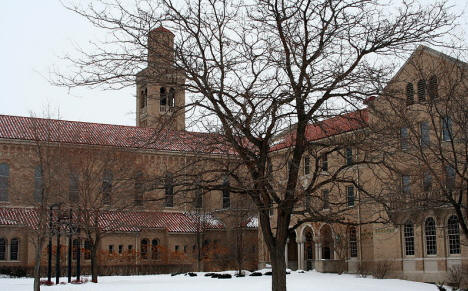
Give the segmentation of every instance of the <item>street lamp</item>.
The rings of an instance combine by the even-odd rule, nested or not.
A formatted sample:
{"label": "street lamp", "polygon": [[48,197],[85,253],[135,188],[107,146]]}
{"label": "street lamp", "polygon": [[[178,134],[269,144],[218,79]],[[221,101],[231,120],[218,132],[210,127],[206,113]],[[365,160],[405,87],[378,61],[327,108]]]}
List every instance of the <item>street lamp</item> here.
{"label": "street lamp", "polygon": [[51,282],[52,264],[52,248],[53,222],[53,212],[54,208],[55,208],[59,209],[61,204],[62,203],[53,203],[49,208],[49,235],[48,254],[48,282]]}

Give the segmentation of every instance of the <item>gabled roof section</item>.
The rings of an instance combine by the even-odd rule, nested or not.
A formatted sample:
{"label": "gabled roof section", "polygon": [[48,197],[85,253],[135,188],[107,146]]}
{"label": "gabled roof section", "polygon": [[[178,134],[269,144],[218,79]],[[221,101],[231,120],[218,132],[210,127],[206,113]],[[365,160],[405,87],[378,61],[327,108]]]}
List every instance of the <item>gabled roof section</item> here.
{"label": "gabled roof section", "polygon": [[448,55],[424,45],[419,45],[411,54],[409,57],[399,69],[395,75],[390,80],[387,85],[392,83],[399,78],[399,77],[404,70],[406,66],[410,64],[413,60],[416,57],[420,54],[424,52],[429,54],[433,56],[450,62],[459,65],[464,66],[468,66],[468,64],[467,63]]}
{"label": "gabled roof section", "polygon": [[178,131],[137,127],[61,120],[3,115],[0,115],[0,138],[8,139],[60,143],[84,145],[88,145],[111,146],[125,148],[137,148],[155,150],[183,152],[195,152],[220,154],[228,153],[228,147],[223,144],[220,136],[213,134],[196,132]]}
{"label": "gabled roof section", "polygon": [[[309,142],[356,130],[368,127],[368,109],[362,109],[327,119],[317,123],[309,124],[306,128],[305,136]],[[273,151],[280,150],[294,145],[295,141],[295,131],[292,131],[290,134],[286,135],[270,149]]]}
{"label": "gabled roof section", "polygon": [[[172,212],[142,211],[104,211],[99,214],[98,224],[103,231],[114,232],[138,232],[150,229],[160,229],[175,233],[193,233],[199,231],[200,227],[197,219],[184,213]],[[32,229],[37,229],[37,225],[39,221],[38,212],[33,208],[19,208],[2,207],[0,210],[0,225],[9,226],[28,227]],[[203,224],[204,230],[220,230],[224,229],[224,224],[217,218],[210,216]]]}

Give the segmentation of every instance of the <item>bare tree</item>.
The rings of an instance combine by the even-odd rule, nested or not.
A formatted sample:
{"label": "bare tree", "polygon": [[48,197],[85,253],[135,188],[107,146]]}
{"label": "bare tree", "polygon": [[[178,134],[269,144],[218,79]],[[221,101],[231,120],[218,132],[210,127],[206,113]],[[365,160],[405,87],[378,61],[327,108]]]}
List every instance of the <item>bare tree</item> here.
{"label": "bare tree", "polygon": [[[110,43],[99,43],[97,52],[85,51],[78,58],[68,58],[78,71],[56,75],[56,84],[72,87],[100,85],[113,88],[133,85],[134,76],[146,61],[147,43],[159,40],[147,39],[150,30],[162,22],[175,33],[175,54],[162,54],[173,70],[184,74],[187,81],[185,88],[191,94],[192,102],[188,104],[196,107],[203,116],[200,121],[205,127],[216,131],[237,156],[240,166],[238,171],[230,171],[231,190],[249,196],[257,207],[262,233],[270,254],[273,268],[272,290],[286,290],[286,283],[284,251],[292,215],[298,203],[327,183],[339,182],[340,176],[350,165],[342,167],[326,182],[313,178],[298,190],[300,183],[300,164],[307,151],[318,152],[314,145],[308,143],[307,132],[308,124],[325,118],[344,114],[365,98],[379,93],[380,84],[388,80],[393,67],[384,63],[375,61],[380,56],[390,57],[407,51],[419,42],[434,43],[453,28],[456,17],[449,12],[447,3],[441,2],[426,6],[415,2],[404,2],[398,7],[387,6],[371,1],[228,1],[186,1],[182,3],[163,0],[160,6],[150,1],[140,1],[135,9],[126,8],[118,1],[87,6],[86,9],[71,5],[67,7],[86,18],[97,27],[110,31],[115,38]],[[284,128],[293,125],[286,155],[281,152],[281,161],[272,169],[271,153],[277,136]],[[149,58],[147,77],[157,79],[168,68]],[[269,209],[273,203],[276,209],[275,219],[270,220]],[[275,183],[274,173],[281,174],[281,183]],[[122,46],[115,47],[116,42]]]}
{"label": "bare tree", "polygon": [[74,218],[89,244],[89,248],[91,263],[92,282],[97,283],[99,270],[99,252],[101,248],[101,242],[104,237],[117,231],[123,226],[123,222],[112,218],[111,213],[135,208],[142,202],[137,199],[137,176],[135,166],[135,154],[128,150],[115,147],[103,147],[99,148],[87,147],[85,148],[69,148],[63,162],[63,169],[68,175],[69,187],[67,192],[68,196],[65,200],[66,205],[75,212]]}

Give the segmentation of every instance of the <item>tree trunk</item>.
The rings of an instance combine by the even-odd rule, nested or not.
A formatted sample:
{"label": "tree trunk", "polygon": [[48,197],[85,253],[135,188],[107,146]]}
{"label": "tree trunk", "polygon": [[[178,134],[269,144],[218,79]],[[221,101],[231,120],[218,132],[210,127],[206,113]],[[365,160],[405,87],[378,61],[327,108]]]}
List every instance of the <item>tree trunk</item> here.
{"label": "tree trunk", "polygon": [[33,274],[34,278],[34,285],[33,290],[36,291],[40,291],[40,272],[41,256],[43,245],[43,241],[45,240],[41,237],[39,237],[35,251],[35,257]]}
{"label": "tree trunk", "polygon": [[286,276],[285,251],[285,244],[281,244],[276,246],[275,250],[271,252],[272,275],[272,291],[286,291]]}
{"label": "tree trunk", "polygon": [[91,253],[91,264],[92,282],[94,283],[98,283],[98,272],[97,253],[97,248],[95,243],[93,248],[92,246]]}

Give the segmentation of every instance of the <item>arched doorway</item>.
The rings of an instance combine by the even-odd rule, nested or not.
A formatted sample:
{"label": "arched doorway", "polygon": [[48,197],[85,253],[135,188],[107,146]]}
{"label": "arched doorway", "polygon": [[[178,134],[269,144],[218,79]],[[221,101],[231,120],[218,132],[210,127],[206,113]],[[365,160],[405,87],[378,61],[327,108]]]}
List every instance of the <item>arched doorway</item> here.
{"label": "arched doorway", "polygon": [[321,228],[320,232],[321,250],[321,258],[325,260],[330,260],[334,259],[334,244],[331,227],[329,225],[325,225]]}
{"label": "arched doorway", "polygon": [[314,269],[314,252],[315,244],[313,238],[313,233],[311,229],[310,228],[306,228],[304,232],[304,247],[305,251],[304,252],[305,268],[306,270],[310,270]]}

